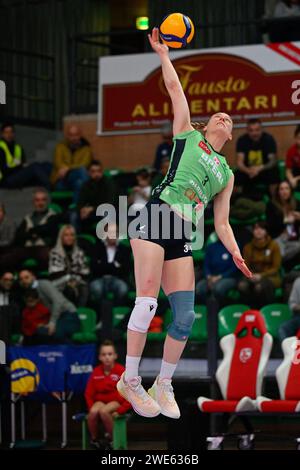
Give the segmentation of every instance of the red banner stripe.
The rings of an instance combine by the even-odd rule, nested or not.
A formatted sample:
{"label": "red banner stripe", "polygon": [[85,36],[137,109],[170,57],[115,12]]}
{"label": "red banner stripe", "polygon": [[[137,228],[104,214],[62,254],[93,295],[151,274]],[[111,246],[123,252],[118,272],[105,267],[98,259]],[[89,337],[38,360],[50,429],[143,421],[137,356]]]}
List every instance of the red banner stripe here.
{"label": "red banner stripe", "polygon": [[273,43],[267,44],[267,47],[280,54],[291,61],[292,62],[298,64],[296,65],[300,65],[300,48],[299,48],[292,44],[288,42],[283,42],[285,43]]}

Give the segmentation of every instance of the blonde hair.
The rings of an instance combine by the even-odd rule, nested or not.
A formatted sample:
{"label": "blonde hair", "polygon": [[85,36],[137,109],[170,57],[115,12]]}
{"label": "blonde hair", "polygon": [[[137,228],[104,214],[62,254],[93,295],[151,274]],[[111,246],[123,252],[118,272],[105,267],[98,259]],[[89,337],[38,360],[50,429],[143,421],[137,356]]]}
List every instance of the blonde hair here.
{"label": "blonde hair", "polygon": [[64,224],[60,229],[57,238],[56,244],[54,248],[54,249],[62,254],[64,254],[64,252],[63,241],[62,241],[64,234],[66,230],[72,230],[73,233],[75,238],[73,248],[73,250],[77,250],[78,249],[77,242],[76,230],[75,229],[71,224]]}

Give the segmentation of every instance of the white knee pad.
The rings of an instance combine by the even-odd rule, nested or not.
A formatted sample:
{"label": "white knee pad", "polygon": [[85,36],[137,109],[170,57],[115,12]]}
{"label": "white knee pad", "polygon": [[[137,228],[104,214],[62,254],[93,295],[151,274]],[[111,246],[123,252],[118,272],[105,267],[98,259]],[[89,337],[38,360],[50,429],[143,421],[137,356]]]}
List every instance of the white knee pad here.
{"label": "white knee pad", "polygon": [[151,321],[155,315],[157,307],[157,299],[152,297],[137,297],[135,301],[135,306],[131,314],[128,324],[128,329],[142,333],[146,333],[148,331]]}

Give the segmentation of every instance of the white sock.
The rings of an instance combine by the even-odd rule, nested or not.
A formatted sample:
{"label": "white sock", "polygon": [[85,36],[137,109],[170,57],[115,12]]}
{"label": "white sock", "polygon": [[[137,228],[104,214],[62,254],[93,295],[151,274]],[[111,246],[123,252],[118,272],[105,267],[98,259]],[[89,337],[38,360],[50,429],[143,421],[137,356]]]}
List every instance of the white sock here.
{"label": "white sock", "polygon": [[126,358],[126,362],[125,369],[126,367],[125,374],[125,380],[127,381],[133,378],[138,376],[138,371],[139,365],[141,358],[139,355],[138,357],[132,356],[128,356],[127,354]]}
{"label": "white sock", "polygon": [[163,379],[168,378],[166,379],[170,379],[172,378],[174,373],[177,366],[177,364],[169,363],[162,360],[161,367],[159,375],[159,378]]}

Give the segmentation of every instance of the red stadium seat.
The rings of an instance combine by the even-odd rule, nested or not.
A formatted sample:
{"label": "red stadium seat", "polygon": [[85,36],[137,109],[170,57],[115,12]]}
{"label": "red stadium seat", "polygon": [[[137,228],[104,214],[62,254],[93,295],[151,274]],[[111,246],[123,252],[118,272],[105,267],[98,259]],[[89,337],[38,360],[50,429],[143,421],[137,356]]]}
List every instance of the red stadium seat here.
{"label": "red stadium seat", "polygon": [[262,383],[264,374],[271,350],[273,341],[271,335],[267,332],[264,319],[260,312],[255,310],[247,310],[240,318],[234,333],[225,336],[221,339],[220,344],[224,355],[223,359],[216,372],[216,378],[224,400],[213,400],[203,397],[199,397],[197,401],[198,406],[202,412],[213,413],[232,413],[256,410],[256,397],[260,395],[262,388]]}
{"label": "red stadium seat", "polygon": [[276,377],[281,399],[279,400],[272,400],[261,396],[257,398],[257,404],[260,411],[264,413],[293,413],[300,412],[300,331],[298,331],[297,336],[286,338],[282,343],[282,347],[284,358],[282,362],[276,370]]}

